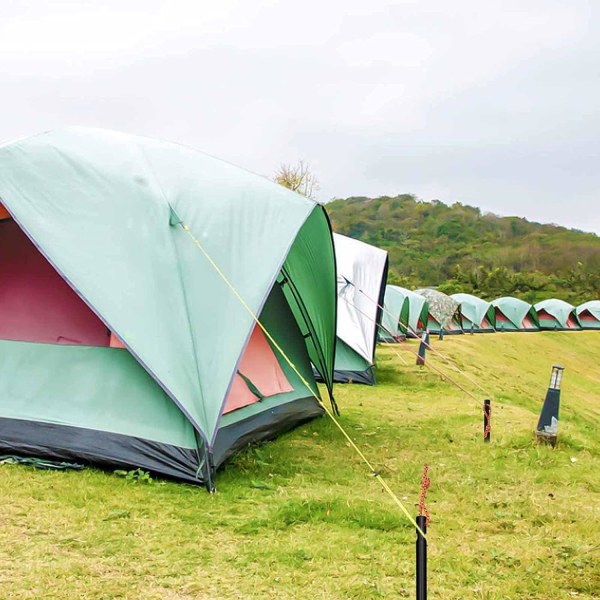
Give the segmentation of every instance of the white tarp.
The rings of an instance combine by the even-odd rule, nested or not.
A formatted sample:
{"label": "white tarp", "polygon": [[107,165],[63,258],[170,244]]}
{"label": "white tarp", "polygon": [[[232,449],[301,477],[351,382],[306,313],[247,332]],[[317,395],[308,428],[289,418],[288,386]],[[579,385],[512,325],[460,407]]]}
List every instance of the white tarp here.
{"label": "white tarp", "polygon": [[373,363],[376,337],[378,306],[387,262],[387,252],[365,243],[339,234],[333,234],[337,268],[337,289],[338,293],[337,312],[337,336],[367,361]]}

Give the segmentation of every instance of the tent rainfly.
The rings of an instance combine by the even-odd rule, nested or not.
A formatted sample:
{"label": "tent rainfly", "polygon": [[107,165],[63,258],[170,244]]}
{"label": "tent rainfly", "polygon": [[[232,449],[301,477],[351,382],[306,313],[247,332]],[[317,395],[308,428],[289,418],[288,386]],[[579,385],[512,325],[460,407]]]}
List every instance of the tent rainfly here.
{"label": "tent rainfly", "polygon": [[576,312],[577,318],[583,329],[600,329],[600,300],[595,300],[584,303],[577,307]]}
{"label": "tent rainfly", "polygon": [[[312,361],[331,391],[335,338],[335,267],[332,238],[326,213],[320,205],[258,176],[182,146],[107,131],[75,128],[48,132],[0,147],[0,346],[0,452],[124,468],[138,468],[211,487],[215,470],[230,455],[249,442],[268,438],[323,413],[310,365]],[[293,370],[233,293],[225,276],[297,368]]]}
{"label": "tent rainfly", "polygon": [[422,296],[427,300],[428,306],[428,317],[427,328],[432,333],[438,333],[443,330],[444,333],[451,334],[458,334],[463,333],[461,325],[461,321],[459,309],[459,303],[451,297],[436,290],[427,288],[414,291]]}
{"label": "tent rainfly", "polygon": [[483,300],[473,295],[464,293],[457,293],[450,296],[460,304],[460,311],[462,327],[465,332],[495,332],[495,311],[491,303]]}
{"label": "tent rainfly", "polygon": [[333,234],[337,270],[337,338],[335,356],[334,381],[341,383],[353,382],[371,385],[375,384],[374,369],[374,362],[377,334],[381,321],[387,276],[388,264],[387,252],[366,243],[338,234]]}
{"label": "tent rainfly", "polygon": [[496,331],[539,331],[539,325],[537,313],[532,305],[522,300],[512,297],[502,297],[492,301],[491,305],[495,308]]}
{"label": "tent rainfly", "polygon": [[564,301],[557,299],[550,299],[537,303],[534,307],[537,313],[540,329],[549,330],[577,330],[581,328],[577,318],[575,307]]}
{"label": "tent rainfly", "polygon": [[379,340],[385,342],[394,342],[407,336],[412,337],[423,332],[427,324],[428,310],[427,302],[424,297],[402,287],[387,284],[385,293],[384,310],[382,321],[383,328],[379,331]]}

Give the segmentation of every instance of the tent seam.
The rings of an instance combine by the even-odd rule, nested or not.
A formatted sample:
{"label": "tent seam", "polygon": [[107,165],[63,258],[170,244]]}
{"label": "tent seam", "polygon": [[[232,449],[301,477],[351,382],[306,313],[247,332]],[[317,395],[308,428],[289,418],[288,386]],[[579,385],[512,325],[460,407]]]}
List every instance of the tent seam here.
{"label": "tent seam", "polygon": [[[260,304],[256,314],[260,315],[275,283],[285,263],[293,245],[302,229],[315,209],[319,205],[315,202],[313,206],[297,229],[295,234],[289,244],[282,260],[275,271],[270,284],[267,288],[265,295]],[[228,386],[226,394],[221,405],[213,434],[209,446],[212,451],[221,423],[224,410],[229,392],[241,360],[249,342],[253,329],[255,325],[253,324],[249,332],[244,345],[237,361]]]}
{"label": "tent seam", "polygon": [[[177,272],[185,306],[186,316],[186,320],[188,324],[192,346],[194,354],[194,363],[198,385],[202,400],[204,396],[198,363],[198,353],[194,335],[193,334],[190,310],[186,289],[181,271],[180,265],[179,254],[173,236],[170,236],[171,244],[175,254],[177,265]],[[165,192],[149,158],[143,148],[137,146],[138,149],[162,198],[165,203],[167,208],[171,209],[171,205],[166,196]],[[199,402],[206,423],[208,421],[206,412],[204,402]],[[199,430],[205,441],[208,442],[208,436]]]}

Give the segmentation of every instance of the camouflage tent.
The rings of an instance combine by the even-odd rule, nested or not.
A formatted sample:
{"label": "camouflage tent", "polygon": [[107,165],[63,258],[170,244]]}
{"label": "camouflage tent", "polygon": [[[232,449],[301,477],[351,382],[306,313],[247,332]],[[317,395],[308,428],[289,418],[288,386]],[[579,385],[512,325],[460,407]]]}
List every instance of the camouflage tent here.
{"label": "camouflage tent", "polygon": [[436,290],[427,288],[415,290],[415,293],[419,294],[427,300],[429,309],[428,322],[427,326],[430,332],[435,333],[439,333],[441,329],[446,333],[463,333],[461,323],[459,304],[449,296]]}

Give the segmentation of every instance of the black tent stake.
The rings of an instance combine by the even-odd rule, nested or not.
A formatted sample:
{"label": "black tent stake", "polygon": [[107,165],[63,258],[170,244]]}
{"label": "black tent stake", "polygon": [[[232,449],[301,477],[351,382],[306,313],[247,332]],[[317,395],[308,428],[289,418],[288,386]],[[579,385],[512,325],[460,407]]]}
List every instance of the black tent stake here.
{"label": "black tent stake", "polygon": [[[427,596],[427,540],[417,528],[416,553],[416,600],[426,600]],[[419,528],[426,534],[426,516],[421,515],[416,517],[416,521]]]}

